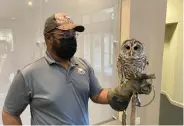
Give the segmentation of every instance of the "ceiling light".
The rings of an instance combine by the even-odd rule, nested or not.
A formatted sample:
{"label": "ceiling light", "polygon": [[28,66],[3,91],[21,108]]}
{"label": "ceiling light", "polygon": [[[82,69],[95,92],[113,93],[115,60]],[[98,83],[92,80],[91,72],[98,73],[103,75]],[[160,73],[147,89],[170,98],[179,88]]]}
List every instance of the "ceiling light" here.
{"label": "ceiling light", "polygon": [[31,6],[32,6],[32,2],[28,2],[28,5]]}
{"label": "ceiling light", "polygon": [[45,2],[48,2],[48,0],[45,0]]}
{"label": "ceiling light", "polygon": [[15,20],[15,18],[12,18],[12,20]]}

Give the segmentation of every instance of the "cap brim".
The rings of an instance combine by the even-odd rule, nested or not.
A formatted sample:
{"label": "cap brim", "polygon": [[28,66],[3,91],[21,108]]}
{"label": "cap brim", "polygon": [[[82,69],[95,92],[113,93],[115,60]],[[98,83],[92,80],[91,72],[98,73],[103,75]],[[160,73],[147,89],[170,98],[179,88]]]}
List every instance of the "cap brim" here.
{"label": "cap brim", "polygon": [[57,27],[58,29],[65,30],[69,30],[73,29],[78,32],[83,32],[85,30],[84,26],[80,25],[76,25],[72,23],[67,23],[69,24],[64,24],[61,26]]}
{"label": "cap brim", "polygon": [[76,25],[74,28],[75,31],[82,32],[85,30],[84,26],[80,25]]}

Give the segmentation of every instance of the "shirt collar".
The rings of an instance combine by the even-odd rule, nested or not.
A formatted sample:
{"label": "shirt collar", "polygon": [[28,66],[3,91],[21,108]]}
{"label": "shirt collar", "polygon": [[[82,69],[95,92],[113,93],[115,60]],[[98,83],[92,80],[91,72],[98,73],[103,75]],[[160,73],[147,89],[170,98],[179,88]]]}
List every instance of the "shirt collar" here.
{"label": "shirt collar", "polygon": [[48,51],[46,51],[45,56],[44,56],[49,65],[54,64],[54,63],[58,64],[59,63],[55,61]]}
{"label": "shirt collar", "polygon": [[[55,61],[48,51],[46,51],[45,56],[44,56],[49,65],[55,64],[59,64],[59,62]],[[72,57],[70,60],[71,64],[70,64],[72,67],[78,65],[78,64],[75,59],[75,57]]]}

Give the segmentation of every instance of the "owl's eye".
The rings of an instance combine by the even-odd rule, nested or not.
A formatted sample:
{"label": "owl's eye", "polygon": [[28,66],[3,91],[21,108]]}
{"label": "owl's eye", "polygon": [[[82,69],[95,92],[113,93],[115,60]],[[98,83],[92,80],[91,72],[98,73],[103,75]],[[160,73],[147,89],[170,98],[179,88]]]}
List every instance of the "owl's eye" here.
{"label": "owl's eye", "polygon": [[126,46],[126,49],[129,50],[130,48],[130,46]]}
{"label": "owl's eye", "polygon": [[134,49],[134,50],[138,50],[139,48],[139,46],[135,46]]}

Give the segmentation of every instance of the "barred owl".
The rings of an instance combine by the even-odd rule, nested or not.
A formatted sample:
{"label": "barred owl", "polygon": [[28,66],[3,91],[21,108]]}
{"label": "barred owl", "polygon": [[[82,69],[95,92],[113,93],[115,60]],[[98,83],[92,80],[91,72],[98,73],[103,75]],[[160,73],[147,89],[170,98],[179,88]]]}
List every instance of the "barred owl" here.
{"label": "barred owl", "polygon": [[[122,44],[120,48],[120,53],[117,62],[117,67],[118,73],[120,80],[120,84],[126,84],[127,81],[133,79],[137,77],[140,77],[144,72],[144,70],[146,66],[148,63],[145,53],[144,44],[139,41],[135,39],[128,39]],[[140,106],[140,104],[141,104],[137,93],[135,91],[135,94],[133,98],[132,105],[134,104],[135,105]],[[122,125],[126,125],[126,109],[122,114]],[[135,113],[135,106],[132,106],[132,113]],[[132,117],[130,118],[136,118],[131,115]]]}
{"label": "barred owl", "polygon": [[117,65],[118,75],[119,75],[121,84],[127,80],[135,78],[140,75],[144,73],[144,68],[145,70],[146,65],[148,65],[148,62],[145,53],[144,44],[139,41],[135,39],[128,39],[121,45],[120,49],[120,53],[117,61]]}
{"label": "barred owl", "polygon": [[[131,124],[135,124],[135,113],[136,109],[135,106],[136,106],[143,107],[149,105],[153,100],[155,96],[154,86],[152,84],[152,79],[155,79],[155,74],[146,74],[145,71],[146,65],[148,65],[148,62],[146,57],[144,45],[139,41],[135,39],[128,39],[122,44],[120,49],[120,53],[117,60],[117,67],[118,73],[120,80],[120,84],[122,85],[126,85],[127,83],[127,81],[134,79],[140,79],[142,83],[140,86],[142,94],[146,94],[148,95],[152,90],[152,86],[153,88],[154,94],[153,99],[147,104],[143,106],[141,106],[141,105],[138,94],[139,93],[135,92],[133,93],[132,102],[131,121],[130,125]],[[126,110],[124,110],[122,116],[122,124],[125,125],[126,125]]]}

